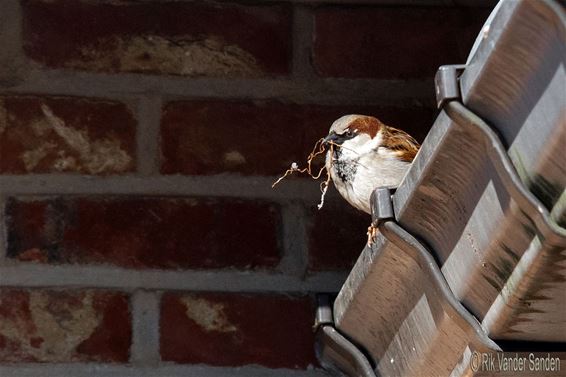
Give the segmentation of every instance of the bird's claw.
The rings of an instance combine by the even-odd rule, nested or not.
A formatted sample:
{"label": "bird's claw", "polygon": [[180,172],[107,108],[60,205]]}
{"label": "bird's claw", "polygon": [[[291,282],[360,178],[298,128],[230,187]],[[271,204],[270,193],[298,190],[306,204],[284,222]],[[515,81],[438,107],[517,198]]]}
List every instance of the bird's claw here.
{"label": "bird's claw", "polygon": [[373,222],[368,228],[367,234],[368,238],[367,243],[368,246],[372,246],[373,243],[375,238],[376,237],[379,230],[379,228]]}

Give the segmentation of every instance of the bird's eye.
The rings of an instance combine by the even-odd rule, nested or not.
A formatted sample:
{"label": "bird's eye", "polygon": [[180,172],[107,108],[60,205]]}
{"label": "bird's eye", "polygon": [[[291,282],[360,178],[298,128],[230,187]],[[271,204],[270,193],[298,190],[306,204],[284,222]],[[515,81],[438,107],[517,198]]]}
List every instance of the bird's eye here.
{"label": "bird's eye", "polygon": [[354,132],[350,130],[347,130],[345,133],[345,134],[347,137],[351,137],[354,136]]}

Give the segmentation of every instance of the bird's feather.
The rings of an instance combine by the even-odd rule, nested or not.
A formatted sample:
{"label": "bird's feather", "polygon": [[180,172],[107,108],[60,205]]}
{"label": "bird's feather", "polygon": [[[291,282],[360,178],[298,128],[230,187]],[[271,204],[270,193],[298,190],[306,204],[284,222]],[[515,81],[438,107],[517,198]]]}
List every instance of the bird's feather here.
{"label": "bird's feather", "polygon": [[405,132],[396,128],[387,126],[383,126],[382,129],[383,137],[382,146],[387,148],[392,151],[394,151],[396,156],[403,161],[410,162],[414,159],[420,147],[419,143],[415,139]]}

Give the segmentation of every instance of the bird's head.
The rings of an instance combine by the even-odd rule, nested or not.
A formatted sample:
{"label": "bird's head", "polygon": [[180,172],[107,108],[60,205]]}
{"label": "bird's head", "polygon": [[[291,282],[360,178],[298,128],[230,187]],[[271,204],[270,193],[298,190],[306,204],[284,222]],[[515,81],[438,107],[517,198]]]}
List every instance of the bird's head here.
{"label": "bird's head", "polygon": [[354,114],[343,116],[336,120],[330,128],[329,133],[324,140],[324,143],[346,148],[362,153],[366,152],[378,147],[380,144],[381,135],[380,131],[384,125],[375,117]]}

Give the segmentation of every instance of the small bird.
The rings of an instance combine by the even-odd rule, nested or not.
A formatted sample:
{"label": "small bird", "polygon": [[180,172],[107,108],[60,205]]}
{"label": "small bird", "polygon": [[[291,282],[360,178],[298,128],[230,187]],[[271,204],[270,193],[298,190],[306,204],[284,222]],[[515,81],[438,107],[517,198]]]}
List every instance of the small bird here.
{"label": "small bird", "polygon": [[[343,116],[335,121],[330,128],[328,136],[324,139],[323,144],[334,146],[327,152],[325,165],[336,188],[350,205],[371,215],[370,202],[370,196],[375,188],[380,187],[397,188],[401,182],[417,153],[420,146],[416,140],[404,131],[385,125],[375,117],[353,114]],[[371,225],[368,231],[368,243],[371,243],[375,230]]]}

